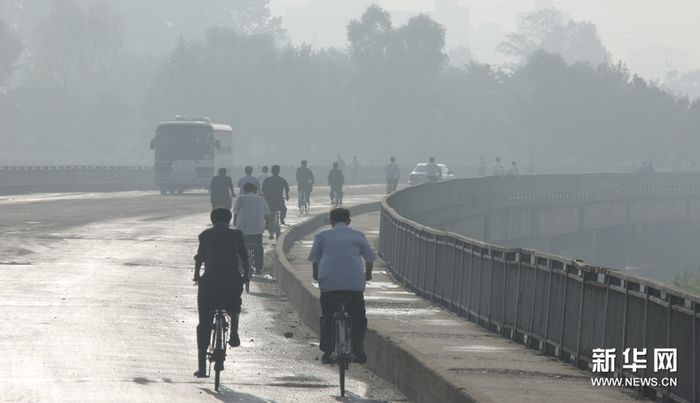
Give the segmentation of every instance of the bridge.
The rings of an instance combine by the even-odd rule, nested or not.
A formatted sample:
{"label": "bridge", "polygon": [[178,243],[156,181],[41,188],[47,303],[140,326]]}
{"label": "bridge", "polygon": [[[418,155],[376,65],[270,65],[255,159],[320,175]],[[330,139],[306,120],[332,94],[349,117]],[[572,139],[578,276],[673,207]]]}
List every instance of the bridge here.
{"label": "bridge", "polygon": [[[370,373],[354,366],[348,386],[355,400],[404,401],[632,401],[640,397],[677,402],[698,402],[700,301],[696,295],[665,285],[670,276],[658,266],[639,266],[637,242],[696,232],[700,221],[700,173],[521,176],[465,179],[406,188],[384,199],[383,185],[350,186],[346,201],[352,208],[355,226],[365,231],[383,259],[366,294],[370,327],[367,340]],[[211,395],[206,381],[192,381],[196,289],[190,286],[192,253],[196,247],[196,234],[207,225],[208,200],[203,193],[167,198],[148,190],[149,168],[37,168],[23,167],[0,172],[2,178],[33,177],[32,190],[91,191],[118,188],[124,192],[19,195],[0,198],[3,213],[0,267],[0,317],[6,318],[0,343],[3,397],[12,400],[70,401],[75,396],[104,401],[186,399],[236,401],[332,400],[337,386],[334,372],[317,364],[318,292],[305,259],[313,234],[325,226],[328,207],[325,188],[316,189],[311,218],[289,214],[290,227],[276,243],[265,241],[272,276],[255,278],[249,295],[244,296],[243,345],[232,362],[223,394]],[[615,348],[618,366],[626,348],[678,348],[677,372],[652,373],[651,366],[636,374],[618,367],[611,377],[677,377],[675,386],[591,387],[593,348]],[[676,247],[659,242],[652,251],[665,256],[664,250]],[[21,181],[0,181],[16,194]],[[67,178],[62,185],[45,177]],[[621,248],[609,244],[622,238]]]}
{"label": "bridge", "polygon": [[[380,253],[394,277],[419,294],[470,320],[511,339],[583,369],[592,368],[592,350],[598,348],[617,348],[619,363],[625,348],[678,348],[678,385],[666,388],[640,388],[642,395],[678,401],[699,401],[700,350],[700,298],[626,271],[588,265],[584,261],[548,253],[552,248],[567,251],[605,250],[596,257],[605,256],[612,238],[667,228],[670,222],[697,229],[700,224],[700,175],[693,173],[613,174],[478,178],[431,184],[402,190],[382,202]],[[632,377],[640,375],[618,369],[615,375]],[[646,369],[641,376],[650,374]]]}

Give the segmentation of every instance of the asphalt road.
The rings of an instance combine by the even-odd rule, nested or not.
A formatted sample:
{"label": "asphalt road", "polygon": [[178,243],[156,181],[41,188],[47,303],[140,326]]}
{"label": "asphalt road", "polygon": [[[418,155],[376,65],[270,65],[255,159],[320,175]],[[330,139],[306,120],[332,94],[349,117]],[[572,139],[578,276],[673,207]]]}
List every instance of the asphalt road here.
{"label": "asphalt road", "polygon": [[[202,194],[168,197],[146,192],[23,195],[0,198],[0,363],[0,401],[33,401],[58,402],[77,401],[152,402],[209,401],[340,401],[336,368],[321,365],[316,335],[301,323],[290,304],[269,276],[256,278],[244,300],[241,328],[242,347],[230,351],[220,393],[213,392],[213,379],[198,379],[191,376],[196,366],[196,288],[191,281],[197,234],[208,226],[208,198]],[[350,367],[347,401],[405,401],[397,389],[357,365]],[[375,200],[383,193],[383,186],[365,186],[347,190],[346,204]],[[314,194],[312,212],[328,211],[325,188],[318,188]],[[290,207],[288,224],[304,219]]]}

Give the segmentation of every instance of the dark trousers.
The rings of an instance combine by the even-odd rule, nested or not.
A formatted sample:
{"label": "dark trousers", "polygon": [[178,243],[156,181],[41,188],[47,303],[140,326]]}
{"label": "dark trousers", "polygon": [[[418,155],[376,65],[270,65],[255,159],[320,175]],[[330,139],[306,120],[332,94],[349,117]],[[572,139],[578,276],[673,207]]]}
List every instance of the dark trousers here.
{"label": "dark trousers", "polygon": [[244,242],[247,248],[253,249],[254,253],[253,260],[249,255],[249,261],[252,262],[256,273],[262,272],[264,260],[264,252],[263,245],[262,234],[257,235],[243,235]]}
{"label": "dark trousers", "polygon": [[286,205],[282,205],[280,209],[280,222],[284,222],[287,214],[287,209]]}
{"label": "dark trousers", "polygon": [[199,322],[197,326],[197,343],[199,351],[205,351],[209,346],[214,313],[214,309],[223,308],[227,310],[229,314],[240,313],[242,301],[241,295],[243,290],[242,283],[236,284],[234,287],[227,290],[222,290],[204,285],[200,282],[197,299]]}
{"label": "dark trousers", "polygon": [[347,297],[349,301],[348,309],[351,317],[351,337],[353,349],[359,348],[363,348],[363,343],[367,327],[367,322],[364,297],[362,292],[346,291],[331,291],[329,292],[322,292],[320,296],[321,307],[320,330],[320,350],[324,352],[332,352],[334,349],[335,337],[334,332],[334,324],[332,318],[333,314],[337,311],[338,307],[335,302],[335,298],[340,297]]}
{"label": "dark trousers", "polygon": [[387,179],[387,193],[391,193],[393,192],[397,189],[398,183],[398,179]]}

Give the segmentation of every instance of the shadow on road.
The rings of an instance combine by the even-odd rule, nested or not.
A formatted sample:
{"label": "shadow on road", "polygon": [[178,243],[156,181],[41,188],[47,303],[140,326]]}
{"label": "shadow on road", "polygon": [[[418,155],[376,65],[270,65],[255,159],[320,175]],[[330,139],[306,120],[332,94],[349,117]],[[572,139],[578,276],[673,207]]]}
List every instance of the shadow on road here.
{"label": "shadow on road", "polygon": [[220,386],[219,392],[214,391],[210,389],[204,388],[199,389],[220,401],[225,402],[242,402],[265,403],[269,403],[273,401],[262,399],[253,395],[245,393],[237,392],[225,386]]}

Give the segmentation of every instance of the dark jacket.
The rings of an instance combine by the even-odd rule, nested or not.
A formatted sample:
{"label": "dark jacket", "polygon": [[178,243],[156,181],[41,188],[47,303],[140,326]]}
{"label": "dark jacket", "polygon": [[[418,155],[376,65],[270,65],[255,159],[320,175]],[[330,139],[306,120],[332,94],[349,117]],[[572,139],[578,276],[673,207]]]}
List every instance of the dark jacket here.
{"label": "dark jacket", "polygon": [[210,189],[210,197],[213,207],[224,207],[230,209],[232,203],[231,199],[235,193],[231,178],[225,175],[217,175],[212,178]]}
{"label": "dark jacket", "polygon": [[238,287],[242,282],[242,276],[239,267],[239,257],[246,267],[248,263],[247,249],[244,244],[241,231],[230,228],[226,225],[217,225],[204,231],[199,236],[199,246],[197,254],[194,258],[198,265],[204,263],[205,271],[200,280],[200,286],[222,289],[228,289],[232,287]]}
{"label": "dark jacket", "polygon": [[282,211],[285,207],[285,195],[288,195],[289,191],[289,185],[285,179],[278,175],[274,175],[265,179],[265,180],[262,186],[263,195],[268,205],[272,211]]}
{"label": "dark jacket", "polygon": [[332,187],[338,187],[344,184],[344,177],[343,173],[340,169],[334,168],[329,172],[328,179],[329,185]]}

